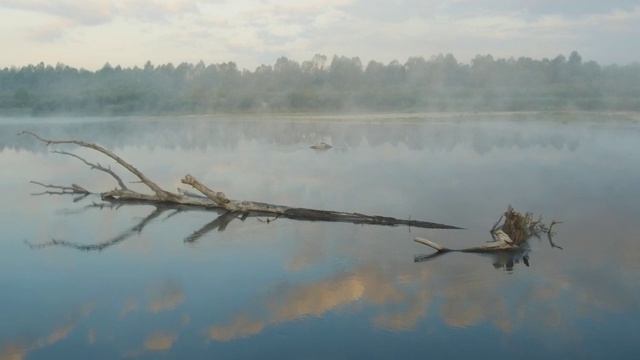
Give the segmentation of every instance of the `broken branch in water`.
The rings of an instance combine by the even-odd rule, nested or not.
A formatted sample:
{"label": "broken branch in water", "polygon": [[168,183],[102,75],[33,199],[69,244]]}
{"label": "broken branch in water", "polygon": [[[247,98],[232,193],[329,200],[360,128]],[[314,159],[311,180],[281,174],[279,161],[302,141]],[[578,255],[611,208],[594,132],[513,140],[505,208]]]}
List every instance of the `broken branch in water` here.
{"label": "broken branch in water", "polygon": [[455,251],[459,252],[476,253],[504,250],[511,250],[519,248],[521,245],[516,245],[504,231],[497,229],[494,234],[496,240],[485,245],[462,249],[451,249],[434,242],[421,237],[414,238],[414,241],[428,246],[442,253]]}
{"label": "broken branch in water", "polygon": [[436,253],[429,255],[419,255],[414,257],[414,262],[427,260],[448,252],[482,253],[493,252],[521,250],[526,244],[528,239],[534,236],[539,238],[541,233],[546,233],[552,247],[562,249],[562,248],[554,244],[552,240],[553,233],[551,231],[554,225],[561,223],[554,220],[548,227],[543,223],[541,216],[537,220],[533,220],[533,213],[528,213],[522,214],[516,211],[509,205],[506,212],[500,216],[500,219],[495,223],[490,232],[494,241],[482,246],[460,249],[451,249],[430,240],[419,237],[414,238],[414,241],[426,245],[436,250]]}
{"label": "broken branch in water", "polygon": [[[343,212],[291,207],[251,201],[240,201],[228,199],[224,193],[214,191],[189,174],[184,177],[181,182],[191,186],[205,196],[200,196],[180,189],[175,193],[164,190],[135,167],[111,151],[99,145],[77,140],[56,140],[46,139],[26,130],[17,135],[28,135],[32,136],[46,145],[71,144],[94,150],[107,156],[115,161],[136,177],[154,193],[152,194],[141,193],[127,188],[119,177],[109,169],[85,161],[80,157],[72,155],[80,159],[92,168],[107,172],[118,180],[119,188],[101,193],[102,198],[111,201],[140,201],[156,203],[187,205],[209,208],[221,208],[233,213],[239,212],[244,214],[243,219],[248,213],[270,215],[297,220],[316,221],[343,222],[358,224],[385,225],[390,226],[405,225],[422,228],[451,229],[462,229],[458,227],[444,224],[423,221],[398,219],[389,217]],[[57,152],[63,154],[70,154],[62,152]]]}

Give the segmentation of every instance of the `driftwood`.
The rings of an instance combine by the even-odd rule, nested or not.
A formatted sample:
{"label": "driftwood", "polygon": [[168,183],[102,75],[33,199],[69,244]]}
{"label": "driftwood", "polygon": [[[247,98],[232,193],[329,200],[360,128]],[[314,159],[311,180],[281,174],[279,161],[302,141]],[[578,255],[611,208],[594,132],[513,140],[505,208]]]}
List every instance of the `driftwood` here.
{"label": "driftwood", "polygon": [[494,225],[490,231],[493,241],[481,246],[459,249],[451,249],[430,240],[420,237],[415,237],[414,241],[430,247],[436,250],[436,253],[425,255],[418,255],[414,256],[414,261],[419,262],[429,260],[449,252],[478,253],[514,253],[506,256],[513,258],[521,258],[526,265],[529,265],[527,242],[530,238],[535,237],[540,238],[542,233],[546,234],[550,244],[553,248],[563,249],[552,241],[553,234],[552,229],[554,225],[562,223],[554,220],[548,227],[542,222],[542,217],[535,221],[532,213],[527,213],[523,215],[515,210],[509,205],[507,210]]}
{"label": "driftwood", "polygon": [[332,148],[332,146],[326,143],[322,142],[319,143],[311,146],[310,147],[311,149],[318,150],[327,150]]}
{"label": "driftwood", "polygon": [[[91,168],[107,173],[116,180],[119,187],[99,194],[104,201],[139,202],[158,204],[169,204],[221,209],[229,213],[222,219],[215,219],[219,223],[211,225],[218,227],[222,221],[225,225],[236,217],[257,216],[273,216],[277,218],[285,218],[297,220],[316,221],[343,222],[358,224],[363,224],[393,226],[403,225],[420,228],[447,229],[462,229],[455,226],[431,222],[348,212],[320,210],[285,206],[252,201],[241,201],[229,199],[223,192],[215,191],[198,181],[194,176],[187,174],[180,180],[184,184],[189,185],[203,195],[199,195],[183,189],[178,189],[176,193],[165,190],[132,165],[111,151],[99,145],[78,140],[52,140],[43,138],[36,134],[28,131],[24,131],[17,135],[28,135],[32,136],[46,145],[72,144],[99,152],[112,159],[138,178],[142,184],[151,190],[152,194],[142,193],[129,189],[118,175],[108,167],[91,163],[77,155],[62,151],[53,151],[59,154],[71,156],[80,160]],[[89,194],[93,193],[78,185],[66,187],[36,183],[48,189],[58,189],[58,193]]]}
{"label": "driftwood", "polygon": [[427,239],[415,236],[414,241],[428,246],[433,248],[439,252],[449,252],[454,251],[470,253],[476,253],[489,252],[501,250],[510,250],[519,248],[519,246],[514,244],[513,242],[507,234],[501,230],[498,230],[494,232],[495,240],[485,245],[462,249],[450,249]]}

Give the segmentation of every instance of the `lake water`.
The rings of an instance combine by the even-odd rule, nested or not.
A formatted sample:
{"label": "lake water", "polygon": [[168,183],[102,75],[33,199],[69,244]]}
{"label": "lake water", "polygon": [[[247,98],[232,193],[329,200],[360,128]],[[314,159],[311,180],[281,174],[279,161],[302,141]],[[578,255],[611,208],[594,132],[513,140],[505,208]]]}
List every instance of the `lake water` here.
{"label": "lake water", "polygon": [[[629,117],[594,114],[552,114],[449,116],[406,115],[287,117],[196,117],[0,119],[0,230],[0,359],[115,359],[120,358],[223,359],[478,358],[587,359],[640,358],[640,122]],[[29,181],[68,186],[74,182],[96,192],[115,188],[115,180],[71,157],[49,152],[50,148],[28,136],[14,136],[24,129],[52,139],[80,139],[100,144],[116,152],[166,189],[174,190],[187,172],[229,198],[424,220],[459,226],[466,230],[440,230],[299,221],[250,217],[234,220],[222,229],[207,225],[216,219],[217,212],[135,205],[109,206],[96,197],[77,198],[71,195],[33,195],[45,190]],[[416,263],[413,256],[433,253],[431,249],[412,240],[416,235],[459,249],[487,243],[490,229],[508,205],[565,223],[555,226],[554,249],[546,238],[529,240],[529,264],[502,256],[453,253]],[[72,146],[56,147],[117,170],[128,181],[135,180],[103,156]],[[313,151],[308,146],[323,141],[335,146],[328,151]]]}

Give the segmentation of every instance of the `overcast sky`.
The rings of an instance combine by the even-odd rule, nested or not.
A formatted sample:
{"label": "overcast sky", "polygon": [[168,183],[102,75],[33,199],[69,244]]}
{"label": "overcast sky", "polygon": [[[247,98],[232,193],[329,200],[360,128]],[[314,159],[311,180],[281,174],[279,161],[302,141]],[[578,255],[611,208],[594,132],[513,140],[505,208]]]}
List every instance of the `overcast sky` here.
{"label": "overcast sky", "polygon": [[280,55],[299,61],[309,60],[314,54],[359,56],[365,65],[370,59],[387,63],[394,59],[403,63],[411,56],[429,57],[439,53],[452,53],[459,61],[467,62],[477,54],[490,54],[496,57],[526,56],[538,59],[551,58],[577,50],[585,60],[594,60],[602,64],[640,62],[640,0],[319,0],[0,0],[0,67],[19,66],[42,62],[54,65],[59,62],[78,68],[99,69],[108,61],[111,65],[141,66],[148,60],[155,64],[203,61],[207,64],[234,61],[241,68],[253,70],[260,64],[273,64]]}

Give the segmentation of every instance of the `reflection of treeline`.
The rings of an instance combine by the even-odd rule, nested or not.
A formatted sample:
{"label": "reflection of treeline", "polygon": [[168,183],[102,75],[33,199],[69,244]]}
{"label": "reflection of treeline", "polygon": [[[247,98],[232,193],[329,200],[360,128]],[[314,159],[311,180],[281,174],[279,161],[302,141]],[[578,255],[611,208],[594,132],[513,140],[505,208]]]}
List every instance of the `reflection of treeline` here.
{"label": "reflection of treeline", "polygon": [[388,64],[371,61],[364,67],[360,59],[335,56],[330,62],[325,55],[315,55],[312,59],[301,63],[282,57],[273,65],[262,65],[253,71],[241,70],[232,62],[207,65],[203,63],[153,66],[149,61],[142,67],[127,68],[113,67],[107,63],[102,69],[94,72],[58,64],[54,66],[42,64],[0,69],[0,114],[50,114],[54,113],[99,114],[268,112],[308,112],[358,110],[381,111],[508,111],[569,109],[592,110],[640,110],[640,64],[601,66],[592,61],[584,62],[575,50],[568,59],[561,55],[551,60],[526,58],[494,59],[491,55],[477,56],[468,64],[459,63],[452,54],[432,56],[428,61],[421,57],[412,57],[404,64],[394,61]]}
{"label": "reflection of treeline", "polygon": [[[469,145],[479,154],[485,154],[497,148],[501,149],[537,147],[550,147],[572,151],[579,146],[581,135],[575,133],[576,127],[555,126],[553,135],[544,128],[538,126],[540,118],[523,115],[509,118],[495,126],[487,124],[490,116],[468,116],[464,127],[453,121],[410,121],[399,124],[393,121],[369,121],[363,122],[337,121],[263,121],[232,119],[212,121],[209,117],[192,117],[171,121],[162,118],[158,119],[139,117],[135,121],[115,119],[101,122],[79,121],[56,124],[33,122],[22,124],[18,121],[12,124],[0,125],[0,152],[6,149],[27,150],[31,152],[47,152],[48,148],[28,137],[14,135],[24,130],[33,132],[50,139],[79,139],[100,144],[113,150],[134,146],[169,149],[198,150],[204,151],[213,148],[237,150],[246,142],[259,142],[263,149],[308,149],[308,145],[328,140],[335,146],[334,151],[344,151],[361,146],[377,147],[386,145],[403,146],[415,151],[450,152],[462,145]],[[576,118],[582,123],[586,118],[581,115]],[[561,120],[568,117],[555,117]]]}

